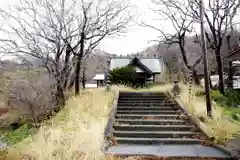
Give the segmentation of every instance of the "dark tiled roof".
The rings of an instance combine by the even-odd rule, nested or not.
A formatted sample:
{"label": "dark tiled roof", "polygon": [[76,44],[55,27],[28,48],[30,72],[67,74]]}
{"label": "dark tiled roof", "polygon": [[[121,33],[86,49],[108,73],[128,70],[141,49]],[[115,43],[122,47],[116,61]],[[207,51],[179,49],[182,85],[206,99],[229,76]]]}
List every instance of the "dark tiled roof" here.
{"label": "dark tiled roof", "polygon": [[233,50],[234,51],[229,52],[229,55],[228,53],[227,58],[229,58],[234,55],[236,54],[240,54],[240,47],[238,47]]}
{"label": "dark tiled roof", "polygon": [[[146,66],[148,68],[154,73],[160,73],[162,72],[163,60],[161,57],[160,59],[154,58],[140,58],[140,62]],[[110,64],[110,70],[114,69],[115,68],[127,66],[132,60],[132,58],[112,58]]]}
{"label": "dark tiled roof", "polygon": [[153,72],[145,65],[141,62],[139,58],[135,57],[132,61],[131,64],[135,65],[141,68],[139,69],[142,70],[148,74],[150,75],[148,76],[152,76]]}

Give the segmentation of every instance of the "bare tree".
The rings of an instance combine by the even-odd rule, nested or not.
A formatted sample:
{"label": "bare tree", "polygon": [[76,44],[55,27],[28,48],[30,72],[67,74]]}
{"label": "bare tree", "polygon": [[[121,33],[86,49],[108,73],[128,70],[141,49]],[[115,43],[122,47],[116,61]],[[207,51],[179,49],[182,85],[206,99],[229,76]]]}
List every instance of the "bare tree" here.
{"label": "bare tree", "polygon": [[[222,94],[224,94],[225,93],[224,88],[223,65],[221,51],[224,37],[226,37],[229,30],[236,24],[234,20],[238,12],[240,5],[240,0],[231,0],[227,1],[223,0],[209,0],[208,5],[205,9],[205,13],[204,13],[208,30],[205,32],[206,36],[209,46],[208,48],[212,50],[215,54],[218,68],[219,80],[219,89]],[[197,22],[199,19],[199,0],[195,0],[193,1],[189,0],[190,7],[192,11],[192,15],[189,16],[193,17]]]}
{"label": "bare tree", "polygon": [[0,52],[2,53],[14,55],[19,57],[28,56],[41,60],[48,71],[50,76],[55,80],[56,96],[57,106],[62,106],[65,104],[64,93],[72,71],[73,69],[75,73],[75,91],[77,96],[79,93],[80,67],[82,59],[93,49],[107,36],[111,36],[122,32],[126,27],[131,18],[126,12],[129,7],[122,2],[118,3],[114,1],[87,1],[89,2],[70,0],[40,0],[42,1],[35,0],[31,1],[23,0],[19,5],[10,7],[9,10],[1,10],[1,17],[6,23],[2,26],[0,31],[4,37],[0,39]]}
{"label": "bare tree", "polygon": [[81,80],[83,89],[85,89],[86,81],[87,80],[86,73],[86,68],[87,70],[86,65],[86,60],[85,57],[82,61],[82,71],[81,75],[82,73]]}
{"label": "bare tree", "polygon": [[155,4],[156,5],[158,9],[153,9],[154,13],[156,13],[159,17],[163,18],[160,20],[170,20],[175,32],[174,34],[171,33],[169,34],[160,29],[160,28],[143,22],[143,25],[149,27],[158,31],[161,35],[159,38],[158,42],[167,44],[170,46],[169,47],[174,44],[178,44],[179,48],[180,48],[183,61],[188,70],[192,71],[194,81],[198,86],[200,83],[197,77],[197,73],[196,69],[197,65],[201,62],[202,58],[202,56],[201,56],[196,60],[194,64],[190,65],[188,60],[185,46],[186,44],[186,35],[193,32],[193,23],[192,19],[189,19],[187,14],[190,10],[186,7],[187,3],[186,4],[182,2],[173,0],[170,1],[166,0],[152,0],[153,4]]}
{"label": "bare tree", "polygon": [[82,59],[90,53],[105,37],[114,35],[123,32],[126,28],[132,17],[127,13],[129,5],[123,2],[117,2],[113,0],[107,2],[105,1],[99,1],[95,4],[94,1],[86,2],[83,0],[81,0],[81,6],[82,11],[80,20],[81,28],[80,33],[81,33],[79,42],[77,44],[81,46],[72,49],[72,51],[76,57],[75,75],[75,95],[79,95],[80,86],[79,88],[80,75],[81,63]]}
{"label": "bare tree", "polygon": [[[11,54],[21,57],[24,56],[28,56],[33,57],[42,61],[47,69],[51,77],[55,80],[56,96],[56,101],[58,106],[61,106],[65,104],[63,89],[64,80],[65,72],[67,71],[69,59],[71,55],[68,48],[66,51],[66,41],[75,37],[79,35],[79,26],[76,25],[77,23],[76,2],[73,0],[44,0],[40,1],[36,0],[32,1],[23,0],[19,5],[13,6],[7,10],[1,11],[2,16],[5,20],[5,24],[1,30],[1,31],[4,36],[0,41],[1,45],[0,50],[2,53]],[[61,61],[65,58],[64,63]]]}
{"label": "bare tree", "polygon": [[[224,94],[224,87],[223,70],[223,66],[221,54],[222,44],[223,46],[223,40],[230,28],[237,24],[234,19],[236,16],[240,7],[240,0],[232,0],[228,1],[222,0],[208,0],[207,6],[206,6],[204,15],[206,20],[207,27],[206,32],[206,36],[208,43],[208,49],[214,52],[216,57],[217,64],[219,76],[219,89],[222,94]],[[165,0],[153,0],[157,4],[163,4],[168,7],[173,8],[178,12],[175,12],[174,18],[179,16],[184,17],[187,21],[191,21],[195,24],[199,24],[200,20],[199,5],[200,0],[185,0],[181,1],[173,0],[169,1]]]}

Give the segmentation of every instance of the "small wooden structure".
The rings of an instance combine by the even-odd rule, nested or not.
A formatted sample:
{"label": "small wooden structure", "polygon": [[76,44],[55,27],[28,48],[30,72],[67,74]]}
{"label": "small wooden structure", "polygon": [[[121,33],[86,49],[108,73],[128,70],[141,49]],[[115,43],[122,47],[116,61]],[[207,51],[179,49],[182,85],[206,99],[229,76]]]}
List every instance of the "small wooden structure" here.
{"label": "small wooden structure", "polygon": [[111,59],[110,64],[110,70],[114,70],[113,69],[126,66],[131,65],[135,67],[136,73],[137,78],[135,83],[142,84],[149,83],[166,83],[166,81],[167,77],[165,73],[166,67],[161,57],[157,58],[153,58],[131,57],[115,57]]}
{"label": "small wooden structure", "polygon": [[147,67],[136,57],[134,58],[133,58],[131,63],[127,65],[129,65],[134,66],[136,70],[136,76],[135,83],[138,84],[145,84],[147,80],[147,79],[151,78],[153,76],[153,72]]}
{"label": "small wooden structure", "polygon": [[233,50],[234,51],[229,52],[229,54],[225,57],[228,58],[230,60],[235,61],[236,60],[240,60],[240,47],[238,47]]}
{"label": "small wooden structure", "polygon": [[97,87],[104,86],[105,74],[96,74],[94,78],[93,77],[94,82],[95,80],[97,84]]}
{"label": "small wooden structure", "polygon": [[[240,89],[240,62],[239,64],[240,58],[240,48],[239,46],[237,47],[230,52],[229,53],[225,58],[228,59],[229,63],[231,63],[231,65],[229,67],[231,66],[230,70],[232,75],[229,76],[232,76],[232,82],[230,81],[232,85],[233,89]],[[229,78],[228,79],[229,81]]]}

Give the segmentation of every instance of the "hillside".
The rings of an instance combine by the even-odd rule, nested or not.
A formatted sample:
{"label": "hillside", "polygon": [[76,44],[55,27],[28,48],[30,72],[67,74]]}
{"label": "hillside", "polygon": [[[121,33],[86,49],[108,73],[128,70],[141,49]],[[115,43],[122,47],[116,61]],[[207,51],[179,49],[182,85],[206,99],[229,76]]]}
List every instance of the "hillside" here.
{"label": "hillside", "polygon": [[86,71],[87,81],[89,81],[90,82],[95,75],[95,74],[100,73],[104,73],[106,70],[108,66],[108,62],[112,56],[112,55],[104,51],[97,49],[98,50],[94,50],[92,54],[87,58],[86,63]]}
{"label": "hillside", "polygon": [[[153,57],[157,56],[157,57],[161,56],[164,60],[169,69],[173,69],[180,73],[183,70],[185,73],[187,70],[183,62],[180,49],[179,50],[178,44],[174,44],[170,46],[166,44],[162,43],[159,45],[157,44],[149,47],[144,50],[137,53],[136,54],[140,56],[147,57]],[[117,56],[99,49],[95,49],[91,53],[86,60],[86,72],[87,82],[91,82],[92,78],[98,73],[104,73],[108,67],[108,63],[111,58]],[[200,45],[195,43],[194,42],[194,37],[188,37],[186,40],[186,48],[189,64],[194,64],[195,61],[202,55]],[[17,68],[28,67],[30,64],[26,62],[23,64],[14,64],[8,61],[4,61],[0,63],[0,71],[6,70],[8,71],[14,69],[12,68]],[[208,57],[209,69],[212,71],[216,71],[216,64],[215,57],[214,53],[208,51]],[[223,41],[222,53],[223,58],[228,53],[227,45],[225,37]],[[32,62],[32,66],[37,68],[42,65],[38,60],[27,57],[26,59],[30,60]],[[231,48],[238,43],[238,37],[236,36],[231,38]],[[203,73],[203,61],[197,67],[198,74]],[[227,72],[228,64],[228,60],[223,59],[224,64],[225,72]]]}
{"label": "hillside", "polygon": [[[183,64],[183,62],[180,50],[177,44],[174,44],[170,46],[167,45],[162,43],[163,44],[158,45],[154,45],[148,48],[141,52],[140,51],[140,55],[145,56],[153,56],[155,55],[163,57],[164,60],[166,64],[169,68],[173,68],[177,70],[178,71],[180,71],[181,67]],[[194,63],[202,54],[201,49],[199,44],[194,43],[194,38],[189,36],[186,40],[186,46],[187,56],[189,63],[190,64],[194,64]],[[216,70],[216,66],[215,55],[210,51],[208,51],[208,58],[209,70]],[[222,56],[224,57],[228,54],[228,49],[226,39],[225,37],[223,40],[222,52]],[[238,36],[233,36],[230,41],[231,45],[231,49],[232,48],[238,43]],[[198,65],[197,70],[199,74],[203,73],[203,62],[202,62]],[[228,64],[228,60],[223,58],[224,68],[225,72],[227,72]]]}

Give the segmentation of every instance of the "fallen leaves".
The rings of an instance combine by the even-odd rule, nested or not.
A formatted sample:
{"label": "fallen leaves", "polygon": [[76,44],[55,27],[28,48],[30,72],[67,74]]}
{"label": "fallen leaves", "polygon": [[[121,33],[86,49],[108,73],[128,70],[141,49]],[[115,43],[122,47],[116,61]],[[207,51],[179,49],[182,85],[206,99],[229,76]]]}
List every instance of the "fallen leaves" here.
{"label": "fallen leaves", "polygon": [[206,146],[210,146],[214,145],[214,143],[208,140],[205,140],[201,142],[201,145]]}
{"label": "fallen leaves", "polygon": [[155,116],[147,116],[143,119],[148,120],[154,120],[161,119]]}

